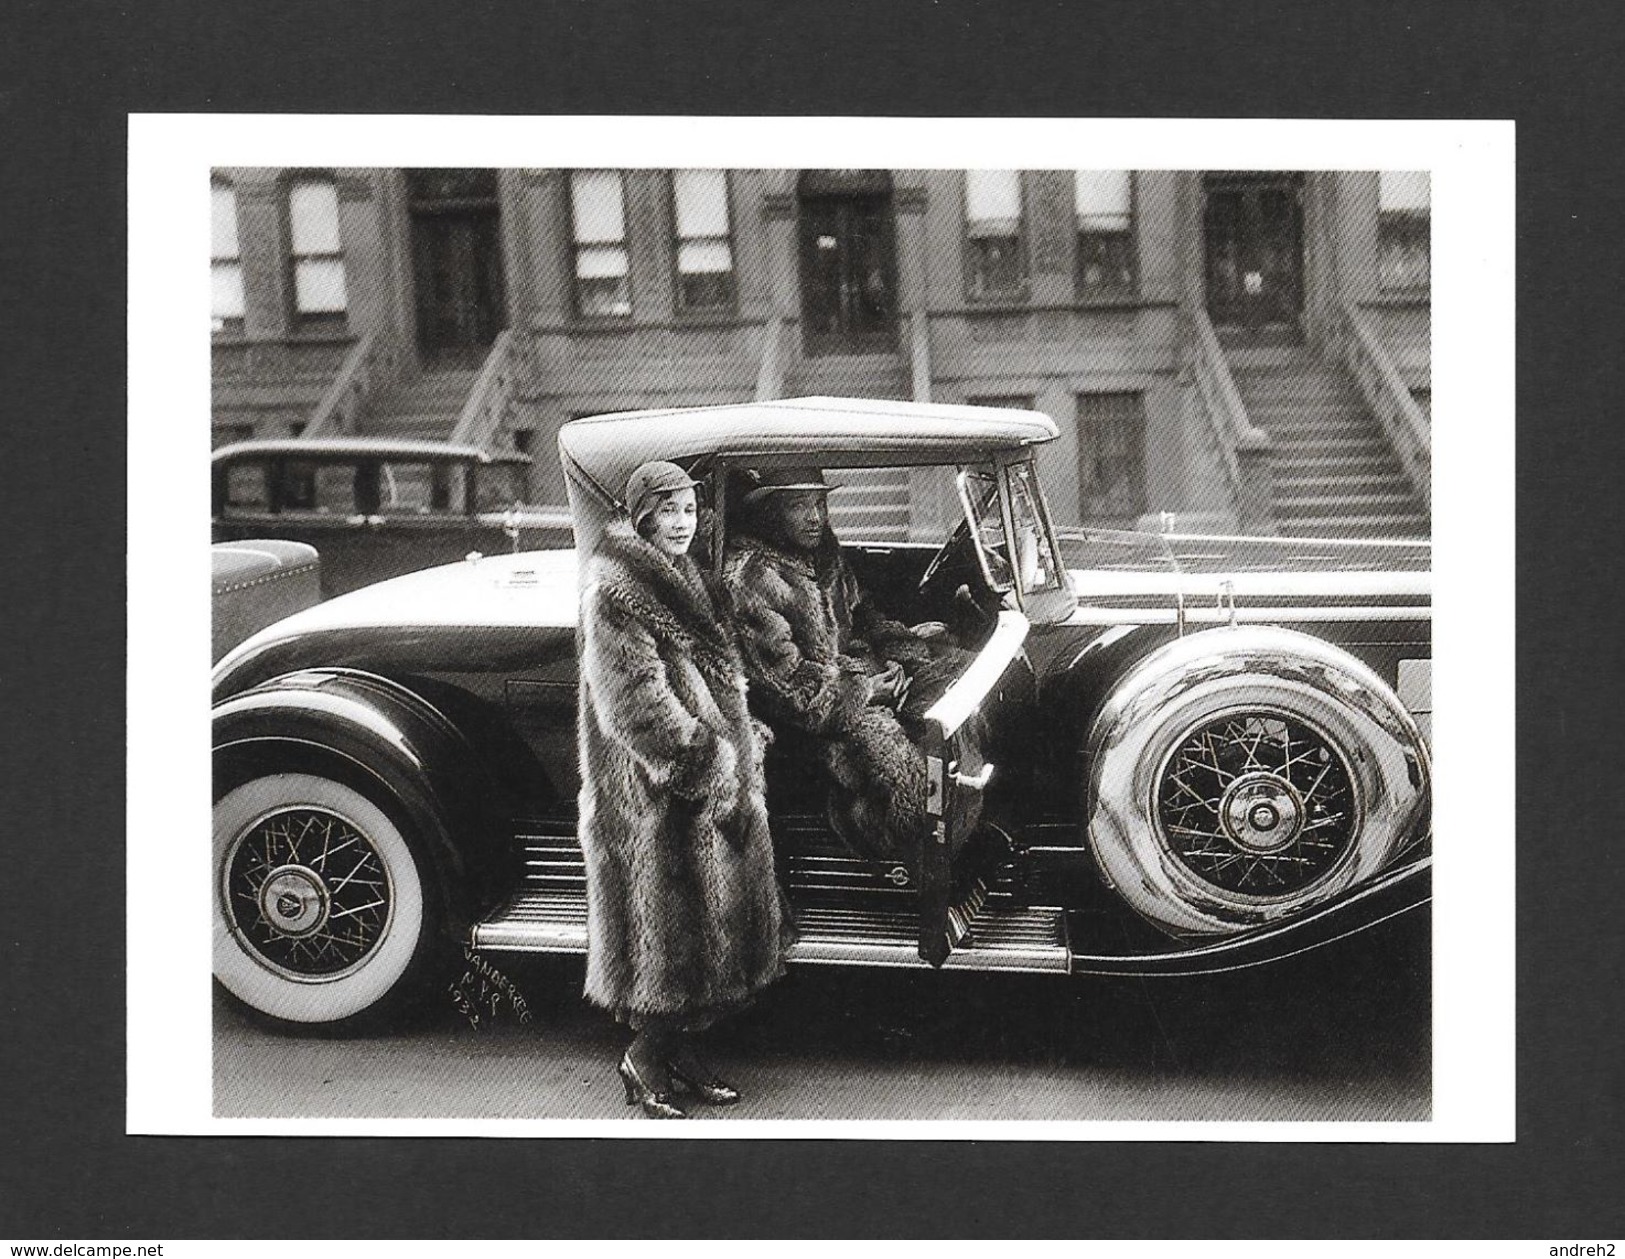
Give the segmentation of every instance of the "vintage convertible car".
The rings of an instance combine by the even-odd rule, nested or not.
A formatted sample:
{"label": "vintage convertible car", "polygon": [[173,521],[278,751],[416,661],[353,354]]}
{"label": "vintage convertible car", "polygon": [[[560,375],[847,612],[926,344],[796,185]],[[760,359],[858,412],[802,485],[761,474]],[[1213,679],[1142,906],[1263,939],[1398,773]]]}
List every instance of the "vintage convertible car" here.
{"label": "vintage convertible car", "polygon": [[[1425,925],[1430,893],[1430,760],[1425,735],[1431,630],[1428,544],[1171,536],[1053,529],[1034,456],[1058,431],[1046,416],[1026,411],[823,398],[600,416],[566,424],[559,437],[578,546],[594,546],[633,467],[651,457],[676,459],[703,483],[705,553],[714,564],[728,531],[730,470],[816,462],[831,471],[837,522],[860,519],[881,467],[908,479],[912,541],[842,541],[851,565],[878,605],[902,621],[940,620],[975,654],[926,716],[931,812],[913,860],[877,862],[851,856],[827,829],[819,783],[782,740],[769,765],[769,800],[785,883],[799,927],[794,963],[1113,975],[1186,975],[1235,970],[1352,937],[1357,948],[1400,922]],[[577,552],[559,550],[481,557],[393,579],[320,604],[261,631],[220,662],[213,677],[215,958],[218,980],[253,1010],[289,1025],[336,1025],[372,1019],[423,986],[447,952],[570,954],[586,949],[583,863],[575,837]],[[960,766],[961,734],[975,715],[986,763]]]}

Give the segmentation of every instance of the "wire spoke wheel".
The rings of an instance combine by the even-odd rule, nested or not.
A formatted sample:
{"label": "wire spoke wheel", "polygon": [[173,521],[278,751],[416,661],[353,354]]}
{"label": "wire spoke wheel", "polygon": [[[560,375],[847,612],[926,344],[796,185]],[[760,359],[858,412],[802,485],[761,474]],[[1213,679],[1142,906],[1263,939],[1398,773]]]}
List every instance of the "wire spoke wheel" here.
{"label": "wire spoke wheel", "polygon": [[337,1026],[356,1023],[406,1000],[417,985],[434,947],[423,870],[407,832],[373,799],[333,779],[302,773],[272,773],[244,782],[222,795],[214,807],[216,906],[214,934],[215,975],[227,990],[259,1015],[288,1024]]}
{"label": "wire spoke wheel", "polygon": [[387,935],[392,905],[391,879],[377,849],[351,820],[325,809],[304,807],[279,810],[262,818],[240,835],[226,867],[225,903],[235,932],[267,965],[293,978],[328,979],[346,974],[363,963]]}
{"label": "wire spoke wheel", "polygon": [[1196,877],[1226,892],[1264,898],[1291,897],[1313,886],[1338,866],[1349,851],[1359,827],[1358,802],[1345,756],[1326,734],[1298,718],[1280,712],[1256,711],[1225,714],[1190,731],[1173,749],[1157,783],[1156,817],[1168,851]]}
{"label": "wire spoke wheel", "polygon": [[1423,736],[1385,680],[1336,645],[1282,627],[1244,626],[1192,633],[1153,650],[1126,672],[1094,718],[1086,746],[1089,771],[1089,842],[1105,881],[1141,916],[1175,937],[1224,935],[1288,921],[1351,891],[1383,870],[1430,825],[1429,759]]}

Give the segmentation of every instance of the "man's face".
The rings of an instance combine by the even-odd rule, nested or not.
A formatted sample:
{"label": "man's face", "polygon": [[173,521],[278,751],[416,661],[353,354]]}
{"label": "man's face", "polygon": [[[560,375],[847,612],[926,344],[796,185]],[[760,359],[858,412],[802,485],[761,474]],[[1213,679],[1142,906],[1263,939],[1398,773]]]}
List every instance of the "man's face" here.
{"label": "man's face", "polygon": [[786,539],[803,550],[814,550],[820,544],[827,521],[827,493],[815,490],[783,490],[772,495],[772,502],[782,524]]}

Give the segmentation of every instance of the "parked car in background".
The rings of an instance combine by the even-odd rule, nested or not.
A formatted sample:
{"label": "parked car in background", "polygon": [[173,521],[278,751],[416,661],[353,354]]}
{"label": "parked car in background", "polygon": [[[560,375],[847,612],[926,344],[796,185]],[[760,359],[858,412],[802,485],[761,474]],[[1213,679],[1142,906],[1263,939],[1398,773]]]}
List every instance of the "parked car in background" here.
{"label": "parked car in background", "polygon": [[255,539],[229,543],[215,543],[212,548],[212,659],[218,661],[227,651],[257,631],[321,600],[320,559],[315,549],[307,544],[282,540]]}
{"label": "parked car in background", "polygon": [[[1030,411],[816,398],[602,416],[567,423],[559,441],[578,545],[588,551],[613,516],[631,469],[648,458],[674,459],[700,482],[704,510],[697,554],[718,564],[743,469],[816,464],[858,502],[866,469],[901,470],[915,491],[910,542],[841,537],[845,556],[877,606],[904,623],[943,621],[970,663],[924,716],[930,811],[912,858],[881,862],[853,856],[828,828],[820,779],[789,738],[769,755],[767,798],[798,935],[792,963],[1106,975],[1200,975],[1264,964],[1338,941],[1357,949],[1408,926],[1425,949],[1431,872],[1429,749],[1419,725],[1432,649],[1428,544],[1184,537],[1052,528],[1034,451],[1058,435],[1050,418]],[[313,607],[259,633],[218,664],[213,680],[215,966],[222,985],[258,1013],[290,1025],[339,1025],[385,1012],[435,972],[436,958],[469,943],[488,953],[582,954],[587,942],[583,864],[576,838],[577,552],[559,550],[489,556],[395,579]],[[963,759],[974,726],[985,761]]]}
{"label": "parked car in background", "polygon": [[213,455],[213,540],[219,543],[269,535],[314,545],[323,558],[323,592],[333,596],[382,579],[464,557],[473,550],[489,553],[568,546],[571,538],[568,512],[525,506],[528,455],[494,454],[477,447],[431,441],[360,437],[244,441],[219,448]]}

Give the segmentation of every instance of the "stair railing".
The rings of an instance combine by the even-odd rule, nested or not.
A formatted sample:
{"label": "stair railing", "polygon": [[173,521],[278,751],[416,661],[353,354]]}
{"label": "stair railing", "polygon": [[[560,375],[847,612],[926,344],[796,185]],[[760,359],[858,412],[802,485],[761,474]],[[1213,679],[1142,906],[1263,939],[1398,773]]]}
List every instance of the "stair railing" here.
{"label": "stair railing", "polygon": [[396,356],[390,343],[375,332],[368,332],[352,345],[329,386],[318,403],[303,432],[306,437],[330,437],[354,434],[357,430],[359,417],[369,398],[396,366]]}
{"label": "stair railing", "polygon": [[931,369],[929,319],[927,312],[922,309],[909,313],[910,341],[911,398],[917,402],[929,403],[931,399]]}
{"label": "stair railing", "polygon": [[495,339],[452,429],[450,440],[455,443],[495,449],[512,410],[516,374],[512,330],[503,330]]}
{"label": "stair railing", "polygon": [[781,398],[784,393],[784,368],[782,352],[782,343],[786,318],[783,312],[772,312],[762,324],[762,349],[759,363],[754,397],[756,401],[771,401]]}
{"label": "stair railing", "polygon": [[1245,533],[1276,534],[1272,469],[1273,441],[1267,433],[1252,424],[1206,310],[1197,305],[1186,308],[1192,331],[1189,346],[1189,363],[1202,411],[1216,444],[1237,511],[1239,525]]}
{"label": "stair railing", "polygon": [[1388,350],[1366,316],[1350,299],[1342,300],[1331,330],[1333,351],[1350,369],[1365,401],[1378,420],[1411,485],[1427,509],[1431,512],[1431,421],[1416,402]]}

